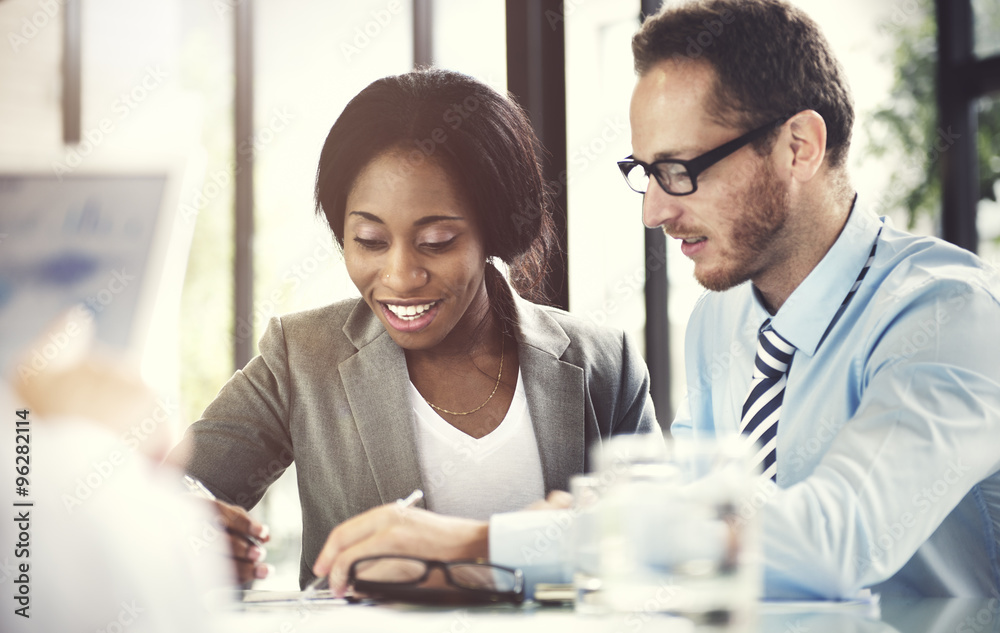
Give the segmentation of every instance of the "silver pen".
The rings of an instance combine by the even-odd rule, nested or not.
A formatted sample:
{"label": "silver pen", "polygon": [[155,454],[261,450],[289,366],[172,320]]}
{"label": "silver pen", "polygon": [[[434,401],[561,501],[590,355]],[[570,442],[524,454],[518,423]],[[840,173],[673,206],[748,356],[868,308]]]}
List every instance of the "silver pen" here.
{"label": "silver pen", "polygon": [[[328,582],[329,576],[322,576],[316,578],[307,585],[303,591],[303,599],[307,598],[318,591],[328,587],[323,585]],[[397,499],[396,503],[399,508],[408,508],[413,506],[424,497],[423,491],[418,488],[404,499]]]}
{"label": "silver pen", "polygon": [[189,475],[184,475],[183,481],[186,486],[188,491],[206,500],[215,501],[216,499],[215,495],[199,480]]}
{"label": "silver pen", "polygon": [[[183,481],[189,492],[203,499],[210,501],[217,501],[216,496],[199,480],[189,475],[184,475]],[[262,542],[256,537],[250,534],[242,533],[235,534],[258,547],[263,548]]]}

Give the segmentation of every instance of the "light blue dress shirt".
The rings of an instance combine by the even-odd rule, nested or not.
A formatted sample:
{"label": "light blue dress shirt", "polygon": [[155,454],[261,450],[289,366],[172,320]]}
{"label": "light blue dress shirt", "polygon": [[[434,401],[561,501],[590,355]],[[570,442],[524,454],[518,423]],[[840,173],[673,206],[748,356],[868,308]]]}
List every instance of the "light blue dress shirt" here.
{"label": "light blue dress shirt", "polygon": [[[769,484],[746,513],[760,512],[764,539],[765,591],[768,597],[847,597],[868,586],[877,592],[930,596],[1000,596],[1000,331],[997,272],[972,254],[935,238],[912,236],[856,206],[834,245],[771,319],[774,329],[797,348],[789,372],[777,433],[777,485]],[[670,430],[675,436],[737,434],[742,405],[750,384],[758,328],[770,315],[748,282],[723,293],[706,293],[695,306],[686,335],[687,399]],[[865,263],[883,221],[873,265],[837,322],[829,326]]]}
{"label": "light blue dress shirt", "polygon": [[[931,596],[1000,596],[1000,308],[997,271],[970,253],[934,238],[912,236],[856,205],[835,244],[771,319],[774,329],[795,347],[777,432],[777,483],[761,482],[762,491],[739,512],[759,515],[763,530],[765,593],[768,598],[853,597],[862,587],[885,593]],[[724,292],[708,292],[699,300],[689,321],[685,350],[688,393],[670,431],[676,436],[737,434],[743,402],[750,385],[758,329],[769,316],[749,282]],[[522,568],[529,582],[566,580],[564,524],[554,514],[524,512],[493,516],[490,527],[491,559]],[[830,325],[861,270],[883,223],[873,264],[857,292],[835,323]]]}

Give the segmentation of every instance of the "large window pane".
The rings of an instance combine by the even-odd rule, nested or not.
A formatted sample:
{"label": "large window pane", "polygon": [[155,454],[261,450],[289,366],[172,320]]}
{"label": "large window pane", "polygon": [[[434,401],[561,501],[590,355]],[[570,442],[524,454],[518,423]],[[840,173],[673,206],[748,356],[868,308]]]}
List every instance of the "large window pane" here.
{"label": "large window pane", "polygon": [[180,2],[183,26],[179,59],[181,82],[200,99],[199,152],[197,159],[197,186],[180,199],[179,214],[185,223],[192,225],[193,234],[181,305],[181,420],[184,427],[199,418],[201,413],[232,373],[233,255],[232,167],[234,145],[233,134],[232,21],[230,12],[218,13],[208,4],[195,0]]}
{"label": "large window pane", "polygon": [[642,347],[644,323],[644,231],[641,221],[641,198],[626,186],[614,162],[631,153],[628,113],[629,99],[635,79],[632,69],[630,38],[638,26],[639,3],[603,0],[583,3],[566,3],[565,14],[551,17],[565,22],[567,99],[569,300],[571,311],[595,322],[625,329]]}

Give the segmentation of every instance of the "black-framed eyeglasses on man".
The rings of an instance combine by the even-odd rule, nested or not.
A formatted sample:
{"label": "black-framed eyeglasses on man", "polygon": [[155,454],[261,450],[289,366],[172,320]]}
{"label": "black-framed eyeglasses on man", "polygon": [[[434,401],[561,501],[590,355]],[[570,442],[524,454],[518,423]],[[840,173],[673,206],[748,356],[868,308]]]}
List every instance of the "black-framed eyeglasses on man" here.
{"label": "black-framed eyeglasses on man", "polygon": [[520,604],[524,599],[524,582],[521,570],[491,564],[482,560],[442,561],[403,556],[375,556],[355,560],[348,570],[348,583],[356,594],[375,599],[436,604],[485,604],[501,602]]}
{"label": "black-framed eyeglasses on man", "polygon": [[630,188],[640,194],[646,194],[651,174],[663,190],[670,195],[679,196],[689,195],[697,191],[697,176],[713,165],[732,154],[744,146],[764,136],[777,126],[788,120],[791,116],[786,116],[750,131],[739,137],[689,160],[675,159],[661,159],[648,164],[638,160],[631,156],[616,162]]}

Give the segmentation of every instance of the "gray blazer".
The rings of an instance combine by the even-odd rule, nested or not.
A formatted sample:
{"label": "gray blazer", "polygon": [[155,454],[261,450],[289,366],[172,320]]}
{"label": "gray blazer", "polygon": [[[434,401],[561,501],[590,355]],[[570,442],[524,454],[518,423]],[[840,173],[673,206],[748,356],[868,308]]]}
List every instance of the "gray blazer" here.
{"label": "gray blazer", "polygon": [[[261,498],[268,486],[295,460],[303,519],[301,581],[312,579],[311,567],[332,528],[354,515],[405,496],[422,485],[414,432],[414,416],[409,400],[406,358],[364,301],[351,299],[320,308],[271,319],[259,345],[260,353],[230,379],[199,420],[190,427],[179,449],[189,451],[188,472],[201,480],[221,499],[251,509]],[[569,476],[585,471],[588,452],[596,442],[613,434],[658,431],[649,392],[648,372],[639,352],[624,334],[598,326],[560,310],[536,305],[515,296],[520,331],[516,333],[522,376],[540,455],[546,491],[567,488]]]}

